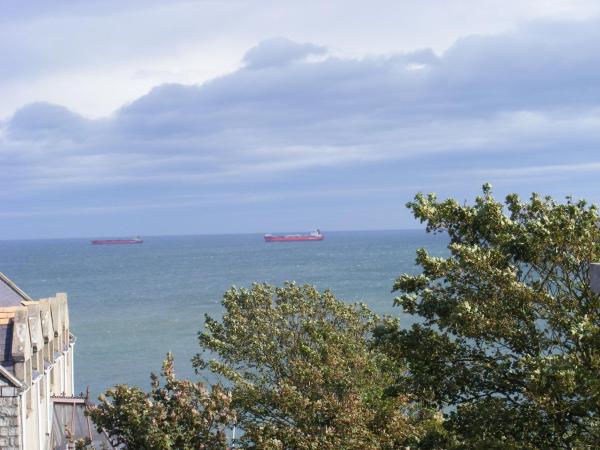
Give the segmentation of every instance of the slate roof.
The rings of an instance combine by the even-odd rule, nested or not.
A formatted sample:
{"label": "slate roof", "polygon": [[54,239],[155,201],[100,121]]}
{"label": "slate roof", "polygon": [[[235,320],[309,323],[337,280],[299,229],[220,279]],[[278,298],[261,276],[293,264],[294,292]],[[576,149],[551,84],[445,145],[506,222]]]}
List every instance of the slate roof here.
{"label": "slate roof", "polygon": [[31,301],[32,299],[23,292],[3,274],[0,271],[0,307],[9,307],[20,306],[23,301]]}

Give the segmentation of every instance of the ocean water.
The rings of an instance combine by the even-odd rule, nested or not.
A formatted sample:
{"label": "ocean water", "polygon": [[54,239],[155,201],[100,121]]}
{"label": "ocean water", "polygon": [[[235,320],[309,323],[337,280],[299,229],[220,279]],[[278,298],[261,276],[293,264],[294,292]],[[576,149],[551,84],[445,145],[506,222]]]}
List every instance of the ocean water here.
{"label": "ocean water", "polygon": [[434,254],[446,254],[446,238],[416,230],[367,232],[329,232],[323,242],[264,243],[259,234],[208,236],[147,237],[142,245],[94,246],[84,239],[0,241],[0,269],[33,298],[47,297],[59,292],[68,292],[71,329],[76,336],[75,377],[78,390],[84,392],[87,386],[94,397],[114,384],[125,383],[149,387],[149,372],[158,371],[166,353],[174,352],[176,370],[179,376],[195,377],[190,360],[198,351],[197,334],[202,327],[205,313],[217,318],[222,312],[220,302],[223,292],[231,286],[250,286],[252,282],[265,282],[280,285],[287,280],[316,285],[320,289],[329,288],[340,298],[348,302],[363,301],[378,313],[401,316],[402,323],[410,325],[414,318],[402,316],[401,309],[392,306],[394,295],[390,292],[395,278],[402,273],[415,273],[415,250],[423,246]]}

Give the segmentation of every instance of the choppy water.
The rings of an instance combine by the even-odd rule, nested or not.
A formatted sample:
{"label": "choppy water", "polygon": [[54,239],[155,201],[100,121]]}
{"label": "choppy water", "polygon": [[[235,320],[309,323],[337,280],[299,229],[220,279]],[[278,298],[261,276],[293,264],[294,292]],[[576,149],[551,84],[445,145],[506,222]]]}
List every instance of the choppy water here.
{"label": "choppy water", "polygon": [[445,253],[446,238],[412,230],[377,232],[331,232],[323,242],[264,243],[261,235],[146,237],[143,245],[93,246],[86,239],[0,241],[0,269],[34,298],[50,296],[57,292],[68,292],[72,331],[77,337],[75,367],[76,384],[82,392],[88,384],[94,396],[117,382],[148,386],[150,372],[158,370],[166,352],[174,351],[177,371],[180,376],[193,376],[190,359],[198,350],[196,336],[202,325],[205,312],[216,317],[221,313],[220,298],[230,285],[248,286],[255,281],[281,284],[287,280],[313,284],[322,289],[331,288],[338,297],[350,302],[363,301],[378,313],[400,314],[400,310],[393,307],[393,296],[390,292],[394,279],[401,273],[414,271],[415,249],[426,246],[432,254]]}

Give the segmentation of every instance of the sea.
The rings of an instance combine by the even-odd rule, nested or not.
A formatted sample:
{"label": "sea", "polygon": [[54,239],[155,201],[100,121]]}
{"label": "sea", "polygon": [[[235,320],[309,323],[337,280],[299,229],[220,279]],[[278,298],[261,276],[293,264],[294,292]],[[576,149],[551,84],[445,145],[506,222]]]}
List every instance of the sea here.
{"label": "sea", "polygon": [[149,388],[151,371],[158,372],[167,352],[173,352],[178,377],[209,379],[205,374],[195,374],[190,359],[199,351],[197,335],[203,326],[205,314],[219,319],[222,312],[221,297],[230,286],[249,287],[256,281],[280,285],[287,281],[314,285],[321,290],[329,289],[346,302],[364,302],[377,313],[398,316],[403,326],[410,326],[417,319],[405,315],[393,303],[394,295],[391,291],[395,279],[403,273],[417,273],[415,251],[424,246],[430,253],[441,256],[447,253],[447,236],[429,234],[422,230],[395,231],[325,232],[325,240],[320,242],[291,242],[265,243],[260,234],[145,237],[142,245],[91,245],[88,239],[30,240],[0,241],[0,270],[33,298],[49,297],[60,291],[68,293],[71,331],[77,338],[75,346],[75,379],[77,390],[83,392],[88,388],[93,398],[113,385],[126,384]]}

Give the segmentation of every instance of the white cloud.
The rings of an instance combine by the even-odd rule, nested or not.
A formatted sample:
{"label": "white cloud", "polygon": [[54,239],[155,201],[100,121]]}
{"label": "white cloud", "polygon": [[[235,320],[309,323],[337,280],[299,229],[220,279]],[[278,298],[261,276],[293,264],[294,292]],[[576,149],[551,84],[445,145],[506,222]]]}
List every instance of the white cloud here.
{"label": "white cloud", "polygon": [[100,2],[92,0],[87,2],[55,1],[50,8],[46,2],[6,2],[0,5],[0,110],[0,117],[7,117],[17,108],[31,101],[47,101],[64,105],[89,117],[107,116],[120,105],[145,93],[151,86],[167,82],[199,83],[233,70],[240,64],[240,57],[247,48],[271,36],[285,36],[297,42],[315,42],[326,46],[341,57],[362,57],[368,54],[405,52],[420,48],[431,48],[440,54],[462,36],[505,32],[526,21],[543,18],[584,19],[600,14],[600,3],[588,0],[525,0],[517,2],[494,0],[458,0],[382,1],[368,2],[353,0],[279,2],[270,0]]}

